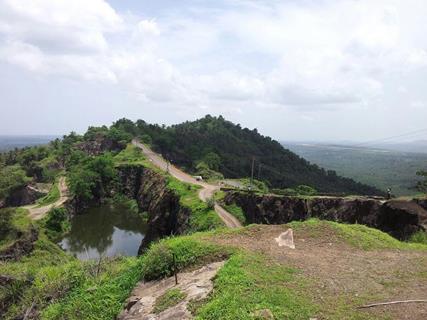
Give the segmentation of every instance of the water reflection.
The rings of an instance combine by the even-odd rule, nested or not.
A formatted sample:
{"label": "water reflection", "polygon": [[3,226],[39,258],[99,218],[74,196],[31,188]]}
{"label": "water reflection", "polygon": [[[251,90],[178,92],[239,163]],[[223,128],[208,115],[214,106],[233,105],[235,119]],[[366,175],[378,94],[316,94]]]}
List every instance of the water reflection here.
{"label": "water reflection", "polygon": [[72,225],[70,233],[60,242],[60,246],[64,249],[82,260],[98,258],[101,256],[106,256],[125,255],[129,256],[136,255],[140,244],[145,235],[146,225],[140,217],[125,207],[120,205],[107,205],[87,210],[81,214],[74,217],[71,222]]}

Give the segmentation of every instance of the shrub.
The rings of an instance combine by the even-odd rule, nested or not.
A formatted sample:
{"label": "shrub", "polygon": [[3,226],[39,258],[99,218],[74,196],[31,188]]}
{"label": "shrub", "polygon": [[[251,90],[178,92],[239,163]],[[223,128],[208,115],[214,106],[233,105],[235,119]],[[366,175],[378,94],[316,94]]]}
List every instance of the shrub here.
{"label": "shrub", "polygon": [[144,280],[153,280],[165,277],[171,276],[174,270],[173,257],[175,254],[175,259],[176,267],[180,270],[187,266],[196,264],[203,261],[207,260],[211,261],[223,259],[224,257],[229,255],[230,251],[222,247],[198,241],[190,236],[181,236],[181,237],[165,239],[151,246],[142,259],[142,272]]}
{"label": "shrub", "polygon": [[2,209],[4,210],[0,210],[0,240],[4,240],[13,229],[12,222],[12,213],[13,211],[9,209]]}
{"label": "shrub", "polygon": [[208,208],[210,209],[214,209],[215,205],[215,201],[214,197],[209,197],[211,198],[207,199],[206,203]]}
{"label": "shrub", "polygon": [[59,237],[64,233],[68,231],[70,227],[69,216],[67,210],[64,208],[53,208],[48,214],[45,222],[45,226],[47,230],[47,234],[51,239],[55,239]]}
{"label": "shrub", "polygon": [[309,186],[305,185],[300,185],[296,187],[295,190],[298,194],[299,195],[311,196],[316,194],[317,192],[317,190]]}
{"label": "shrub", "polygon": [[411,236],[409,241],[413,243],[416,243],[427,244],[427,232],[423,231],[419,230],[421,231],[419,231],[415,233]]}

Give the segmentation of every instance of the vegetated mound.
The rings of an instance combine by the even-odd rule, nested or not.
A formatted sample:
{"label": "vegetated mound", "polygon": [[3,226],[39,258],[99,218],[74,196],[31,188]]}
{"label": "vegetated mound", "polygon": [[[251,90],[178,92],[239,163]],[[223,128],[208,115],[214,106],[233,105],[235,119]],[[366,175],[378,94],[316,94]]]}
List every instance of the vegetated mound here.
{"label": "vegetated mound", "polygon": [[[146,282],[136,288],[128,306],[131,310],[128,314],[133,315],[132,305],[137,309],[156,296],[148,297],[146,288],[173,282],[174,256],[179,270],[178,279],[189,269],[215,261],[227,260],[214,279],[214,290],[205,300],[193,303],[190,309],[195,319],[253,319],[262,314],[270,316],[265,319],[401,319],[406,317],[412,319],[424,319],[427,311],[427,304],[407,304],[364,309],[357,308],[370,303],[422,298],[427,288],[426,274],[427,245],[401,242],[378,230],[359,225],[350,225],[312,219],[304,222],[295,222],[285,225],[252,225],[238,229],[221,230],[165,239],[152,245],[142,259],[142,277]],[[279,246],[274,239],[290,228],[294,230],[295,249]],[[157,280],[173,276],[165,280]]]}
{"label": "vegetated mound", "polygon": [[201,119],[167,127],[148,124],[139,119],[134,125],[131,121],[123,119],[116,122],[115,126],[132,134],[140,136],[144,142],[151,143],[154,149],[173,162],[195,172],[196,166],[202,162],[208,165],[210,169],[221,172],[226,178],[237,178],[251,176],[252,160],[255,164],[255,178],[265,181],[273,188],[286,188],[301,185],[309,185],[322,192],[328,192],[352,194],[382,194],[381,190],[356,182],[351,179],[338,176],[335,171],[327,171],[309,162],[283,147],[279,142],[258,133],[257,129],[250,130],[228,121],[221,117],[213,117],[209,115]]}

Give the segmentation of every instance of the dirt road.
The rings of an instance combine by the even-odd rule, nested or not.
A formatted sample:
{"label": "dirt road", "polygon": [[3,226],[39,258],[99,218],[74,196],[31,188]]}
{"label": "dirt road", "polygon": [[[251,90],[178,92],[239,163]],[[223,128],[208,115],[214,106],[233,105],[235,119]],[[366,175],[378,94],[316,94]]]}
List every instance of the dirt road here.
{"label": "dirt road", "polygon": [[[199,198],[205,202],[213,196],[216,191],[220,189],[220,187],[216,185],[209,184],[203,181],[199,181],[192,176],[172,165],[167,163],[162,157],[151,150],[150,148],[136,140],[133,140],[131,143],[141,149],[145,156],[156,166],[165,171],[169,170],[169,173],[174,177],[183,182],[188,183],[202,187],[199,193]],[[228,227],[232,228],[241,227],[240,222],[232,215],[219,205],[216,203],[214,208],[216,212],[226,225]]]}
{"label": "dirt road", "polygon": [[59,185],[58,185],[60,193],[60,198],[55,202],[51,204],[44,206],[40,207],[36,204],[23,207],[29,211],[29,217],[34,220],[39,220],[43,218],[51,209],[55,207],[59,207],[65,203],[68,199],[67,190],[67,186],[65,181],[65,177],[60,177],[59,180]]}

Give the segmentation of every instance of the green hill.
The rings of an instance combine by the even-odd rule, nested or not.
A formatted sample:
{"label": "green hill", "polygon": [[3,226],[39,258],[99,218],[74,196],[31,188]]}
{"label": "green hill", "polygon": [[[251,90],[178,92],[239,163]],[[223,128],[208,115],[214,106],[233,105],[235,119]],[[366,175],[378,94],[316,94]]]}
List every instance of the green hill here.
{"label": "green hill", "polygon": [[239,178],[251,176],[252,161],[254,160],[255,167],[254,174],[256,179],[264,181],[272,188],[284,188],[295,187],[299,185],[309,185],[322,192],[327,192],[351,194],[382,194],[380,190],[357,182],[351,179],[338,176],[334,170],[327,171],[309,162],[283,147],[280,143],[268,137],[262,135],[255,129],[251,130],[226,120],[222,117],[207,116],[194,122],[187,122],[169,127],[149,124],[139,119],[135,124],[129,120],[123,119],[116,122],[113,126],[130,134],[141,137],[144,141],[152,144],[153,148],[172,162],[187,169],[191,172],[195,172],[198,164],[203,161],[213,170],[221,172],[226,178]]}

